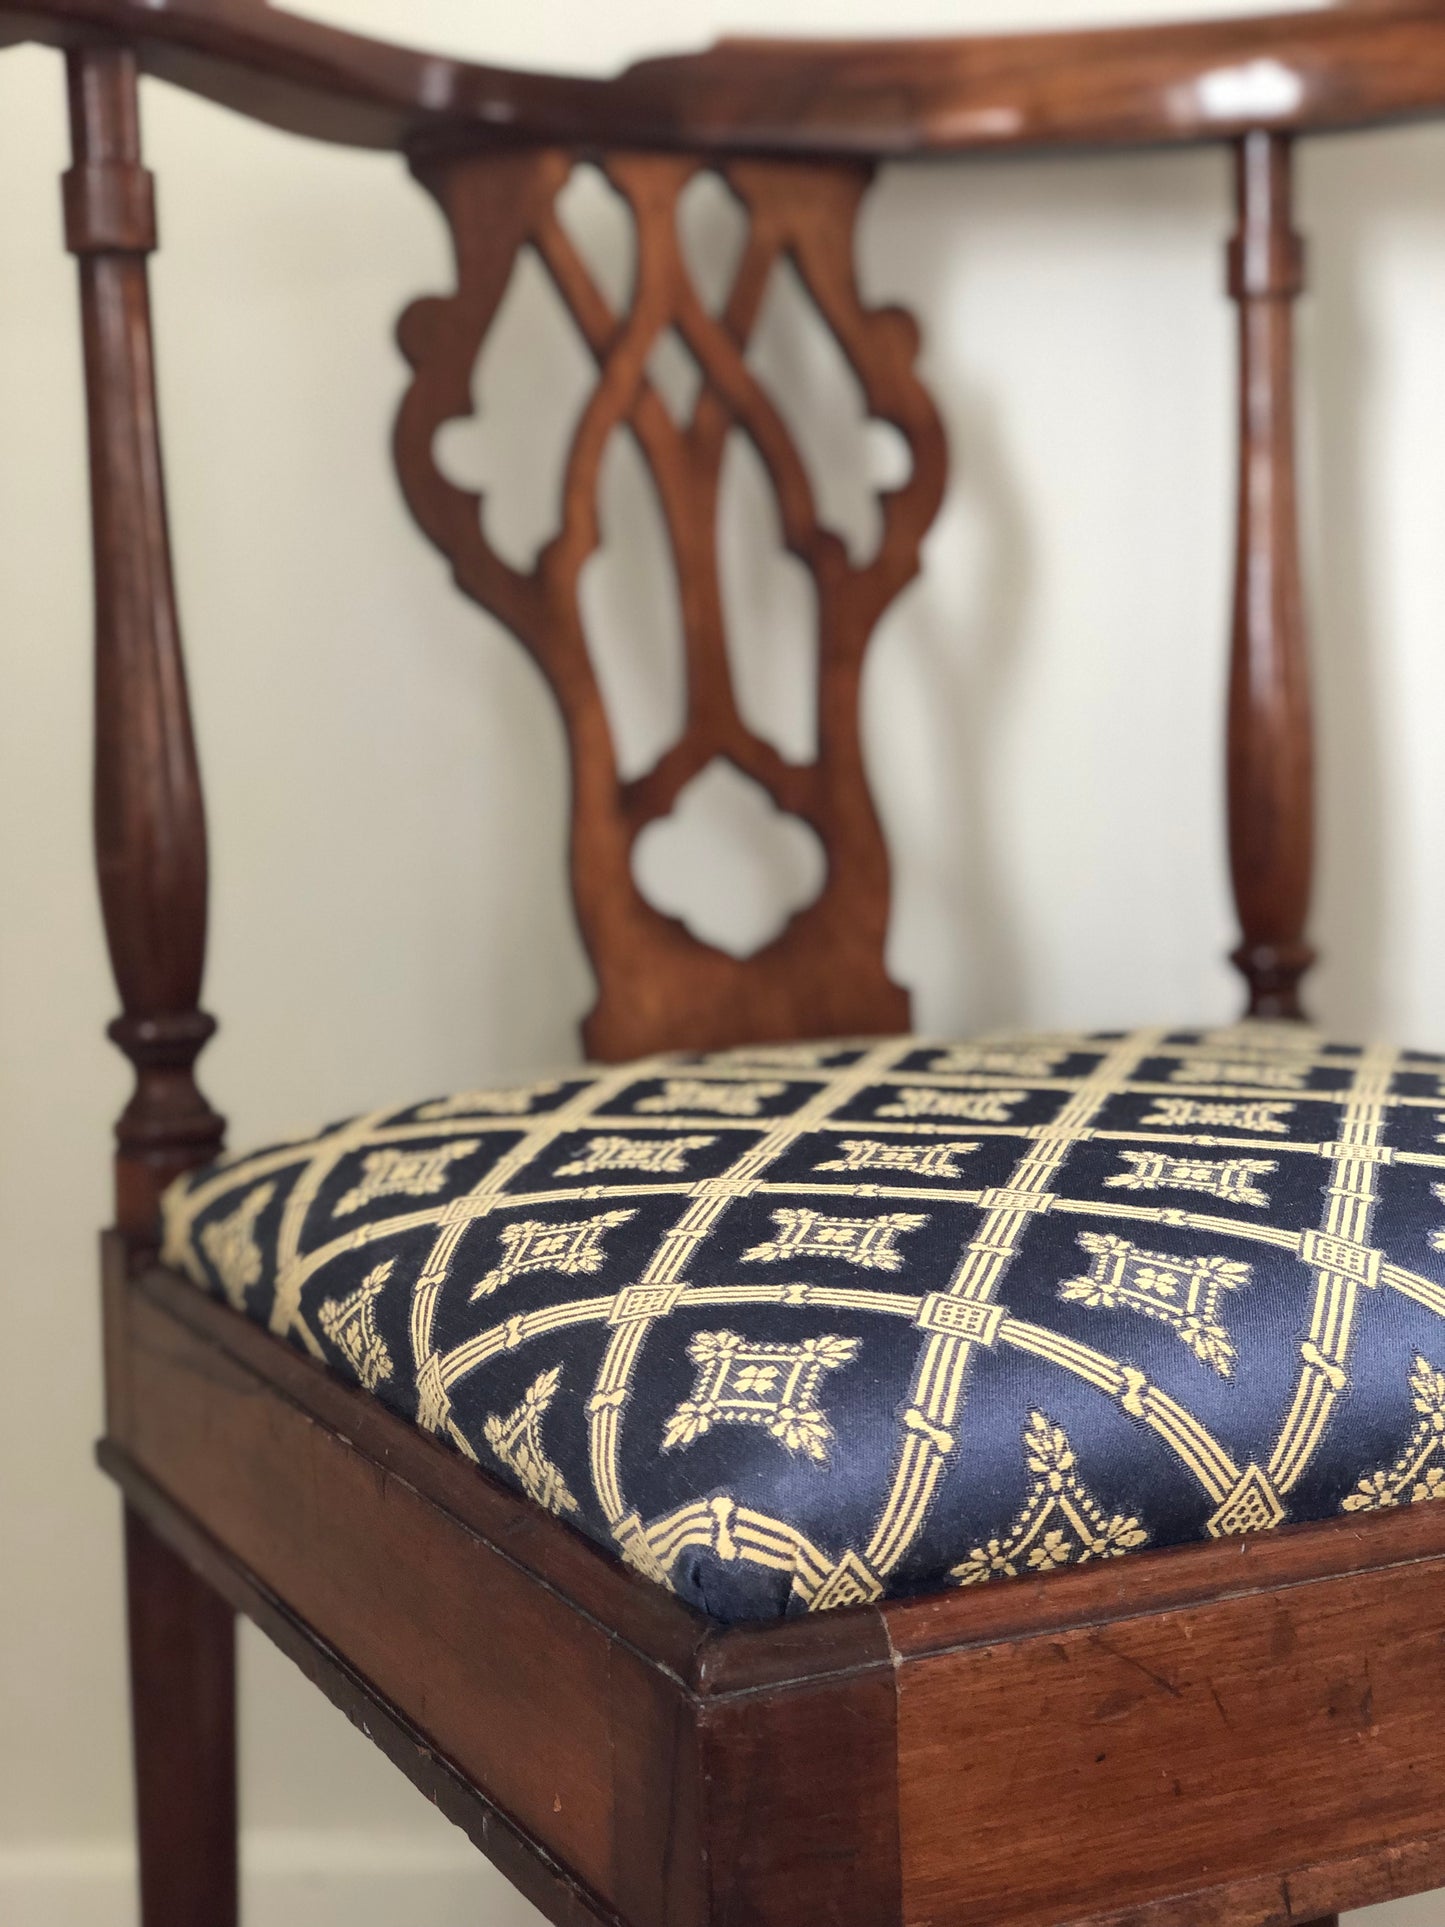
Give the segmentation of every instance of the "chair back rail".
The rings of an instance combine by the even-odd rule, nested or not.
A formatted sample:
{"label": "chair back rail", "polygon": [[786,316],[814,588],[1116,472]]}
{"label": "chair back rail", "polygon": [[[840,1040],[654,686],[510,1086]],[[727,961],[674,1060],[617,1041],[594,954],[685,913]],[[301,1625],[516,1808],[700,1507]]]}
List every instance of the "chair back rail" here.
{"label": "chair back rail", "polygon": [[1445,13],[1425,0],[1135,27],[946,38],[836,41],[729,39],[702,53],[647,60],[611,80],[536,74],[424,54],[291,15],[260,0],[9,0],[0,10],[0,42],[41,41],[66,47],[115,38],[133,47],[142,70],[291,131],[352,145],[406,149],[427,133],[503,146],[657,147],[690,153],[848,155],[874,159],[987,149],[1184,143],[1236,139],[1257,126],[1280,133],[1330,130],[1436,114],[1445,100]]}
{"label": "chair back rail", "polygon": [[[96,814],[102,906],[124,1012],[111,1031],[136,1068],[137,1090],[117,1128],[120,1227],[143,1243],[165,1181],[220,1148],[222,1125],[195,1085],[194,1061],[214,1025],[199,1007],[205,928],[205,828],[168,553],[145,274],[155,226],[138,133],[137,76],[154,74],[263,120],[323,139],[402,150],[448,220],[457,259],[454,291],[413,303],[399,331],[413,374],[398,414],[394,453],[406,502],[469,596],[511,628],[545,672],[567,725],[573,771],[572,882],[600,993],[584,1033],[595,1056],[906,1025],[908,1000],[884,970],[888,864],[858,750],[858,683],[868,636],[911,574],[943,490],[945,457],[938,416],[914,372],[918,331],[904,312],[865,306],[854,278],[853,227],[875,161],[914,154],[1211,141],[1234,145],[1239,205],[1227,276],[1240,321],[1238,534],[1228,710],[1228,838],[1251,1013],[1298,1016],[1311,871],[1311,729],[1295,506],[1292,317],[1303,269],[1289,201],[1293,137],[1445,110],[1445,11],[1394,5],[1105,31],[869,43],[730,41],[699,54],[644,62],[611,80],[540,76],[421,55],[237,0],[29,0],[0,8],[0,43],[39,39],[67,50],[75,163],[65,181],[67,243],[79,258],[90,424],[97,614]],[[567,458],[559,529],[528,571],[512,567],[487,542],[476,496],[446,479],[432,456],[438,428],[471,410],[470,377],[520,250],[540,259],[598,367]],[[770,946],[745,961],[711,948],[647,905],[631,877],[632,843],[720,755],[817,830],[829,862],[823,892]],[[629,432],[654,482],[678,573],[688,680],[684,734],[650,771],[622,780],[577,606],[578,573],[598,541],[596,482],[606,441]],[[727,670],[715,532],[722,446],[734,428],[750,438],[774,487],[786,544],[811,572],[819,599],[818,757],[791,764],[744,725]],[[913,461],[907,482],[883,498],[883,542],[861,566],[820,523],[802,458],[745,356],[769,276],[786,259],[796,270],[859,380],[870,412],[901,431]],[[556,216],[557,195],[578,160],[598,161],[630,209],[637,242],[633,293],[624,313],[610,307]],[[677,240],[677,196],[700,168],[717,172],[747,214],[748,237],[730,293],[716,315],[699,300]],[[651,349],[669,328],[686,344],[704,379],[690,419],[674,421],[647,373]]]}

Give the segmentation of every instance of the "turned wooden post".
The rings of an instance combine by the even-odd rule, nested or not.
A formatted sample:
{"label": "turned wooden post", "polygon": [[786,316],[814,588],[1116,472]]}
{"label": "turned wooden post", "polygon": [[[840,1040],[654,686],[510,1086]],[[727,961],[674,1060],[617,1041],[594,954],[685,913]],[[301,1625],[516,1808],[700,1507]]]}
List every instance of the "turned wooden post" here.
{"label": "turned wooden post", "polygon": [[215,1024],[198,1006],[205,950],[207,866],[203,807],[176,613],[157,422],[146,257],[156,240],[152,178],[141,163],[135,57],[124,48],[87,48],[68,55],[73,164],[63,180],[67,247],[78,256],[88,411],[96,616],[95,835],[102,910],[122,1011],[109,1033],[136,1068],[136,1089],[116,1128],[117,1216],[121,1230],[141,1240],[154,1234],[157,1198],[173,1176],[219,1151],[225,1126],[196,1086],[192,1066]]}
{"label": "turned wooden post", "polygon": [[1286,137],[1253,130],[1237,146],[1238,228],[1228,251],[1229,289],[1239,308],[1240,481],[1228,719],[1228,809],[1231,870],[1242,939],[1232,958],[1249,984],[1248,1015],[1300,1017],[1299,983],[1315,956],[1305,937],[1312,871],[1312,729],[1298,548],[1293,405],[1293,304],[1303,285],[1303,245],[1291,226],[1291,149]]}

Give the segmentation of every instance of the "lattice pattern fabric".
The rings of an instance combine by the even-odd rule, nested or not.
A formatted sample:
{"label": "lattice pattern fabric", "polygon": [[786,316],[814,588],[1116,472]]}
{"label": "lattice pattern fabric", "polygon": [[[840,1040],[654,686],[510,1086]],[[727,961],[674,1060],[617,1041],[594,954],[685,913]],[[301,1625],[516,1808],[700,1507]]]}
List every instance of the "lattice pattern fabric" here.
{"label": "lattice pattern fabric", "polygon": [[1139,1550],[1445,1496],[1445,1057],[1335,1044],[1297,1026],[1248,1024],[1227,1031],[1017,1036],[951,1045],[907,1037],[657,1058],[377,1113],[189,1175],[167,1194],[165,1257],[199,1284],[326,1363],[698,1608],[731,1622],[1035,1573]]}

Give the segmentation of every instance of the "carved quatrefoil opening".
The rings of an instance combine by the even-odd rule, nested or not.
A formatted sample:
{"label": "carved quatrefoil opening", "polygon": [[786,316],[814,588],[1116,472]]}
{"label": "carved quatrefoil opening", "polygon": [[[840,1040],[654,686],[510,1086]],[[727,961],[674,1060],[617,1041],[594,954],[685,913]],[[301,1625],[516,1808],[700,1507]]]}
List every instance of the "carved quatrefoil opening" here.
{"label": "carved quatrefoil opening", "polygon": [[730,677],[739,712],[747,727],[791,762],[810,763],[818,754],[818,592],[810,569],[784,546],[777,499],[764,465],[749,437],[734,429],[725,444],[719,486],[718,561]]}
{"label": "carved quatrefoil opening", "polygon": [[746,211],[718,174],[700,171],[684,188],[677,203],[677,227],[681,251],[694,287],[703,306],[712,314],[720,311],[732,287],[748,239],[749,225]]}
{"label": "carved quatrefoil opening", "polygon": [[529,570],[558,527],[563,474],[575,430],[596,383],[596,366],[576,325],[534,250],[522,248],[472,372],[472,414],[443,423],[435,436],[432,455],[440,472],[455,485],[480,493],[482,532],[497,554],[514,568]]}
{"label": "carved quatrefoil opening", "polygon": [[601,463],[598,495],[601,544],[581,570],[578,587],[579,605],[588,649],[606,714],[620,776],[624,781],[645,773],[683,734],[686,704],[686,660],[675,561],[655,488],[632,436],[614,433]]}
{"label": "carved quatrefoil opening", "polygon": [[865,566],[877,555],[884,531],[880,494],[902,487],[912,471],[907,442],[892,424],[870,416],[862,384],[792,263],[784,259],[775,264],[746,359],[783,417],[808,471],[820,522],[843,539],[854,566]]}
{"label": "carved quatrefoil opening", "polygon": [[741,959],[752,955],[777,936],[795,913],[818,898],[828,868],[821,840],[807,823],[777,809],[767,791],[728,762],[717,757],[684,787],[671,814],[645,827],[633,847],[633,872],[641,891],[656,908],[679,918],[698,940]]}

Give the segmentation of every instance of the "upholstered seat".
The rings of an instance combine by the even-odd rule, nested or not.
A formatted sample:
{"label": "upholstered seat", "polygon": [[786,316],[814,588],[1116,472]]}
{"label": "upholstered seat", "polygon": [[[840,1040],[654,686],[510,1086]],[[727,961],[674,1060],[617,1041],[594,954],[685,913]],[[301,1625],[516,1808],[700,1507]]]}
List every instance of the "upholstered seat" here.
{"label": "upholstered seat", "polygon": [[960,1045],[902,1038],[656,1058],[381,1112],[190,1174],[167,1195],[165,1259],[699,1607],[730,1621],[1028,1574],[1133,1551],[1445,1495],[1445,1058],[1333,1044],[1295,1025],[1245,1025],[1228,1031],[1016,1036]]}

